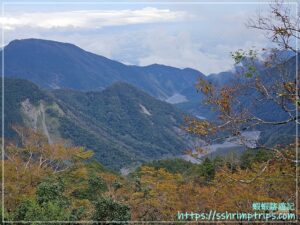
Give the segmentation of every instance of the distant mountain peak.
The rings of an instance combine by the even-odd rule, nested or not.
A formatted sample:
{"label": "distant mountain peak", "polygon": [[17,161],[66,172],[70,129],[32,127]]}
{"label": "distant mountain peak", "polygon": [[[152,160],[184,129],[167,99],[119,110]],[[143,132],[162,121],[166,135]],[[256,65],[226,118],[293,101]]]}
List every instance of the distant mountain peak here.
{"label": "distant mountain peak", "polygon": [[16,39],[11,41],[7,46],[10,46],[18,44],[47,44],[51,45],[55,44],[62,45],[70,46],[74,47],[79,48],[79,47],[73,44],[65,42],[61,42],[53,40],[40,39],[36,38],[29,38],[25,39]]}
{"label": "distant mountain peak", "polygon": [[114,83],[118,81],[126,82],[138,88],[159,99],[165,99],[189,87],[193,87],[198,77],[203,75],[199,71],[188,69],[183,69],[157,64],[144,67],[134,66],[129,66],[107,58],[84,50],[74,44],[59,42],[58,41],[31,38],[27,39],[15,40],[11,42],[4,48],[5,60],[5,76],[21,78],[29,80],[39,85],[40,87],[49,89],[62,88],[74,89],[84,91],[89,91],[102,90]]}

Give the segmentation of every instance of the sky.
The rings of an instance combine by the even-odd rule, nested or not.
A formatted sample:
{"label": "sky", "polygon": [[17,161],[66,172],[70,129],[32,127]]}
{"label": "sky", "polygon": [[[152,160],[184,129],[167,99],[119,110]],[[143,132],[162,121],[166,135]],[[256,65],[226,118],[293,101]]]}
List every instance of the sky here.
{"label": "sky", "polygon": [[26,2],[10,0],[4,3],[0,20],[4,37],[3,41],[4,45],[15,39],[34,38],[53,40],[72,43],[88,51],[128,64],[144,66],[156,63],[182,68],[190,67],[198,70],[207,75],[232,69],[233,61],[230,56],[230,52],[240,49],[259,48],[267,47],[270,43],[265,34],[259,31],[247,28],[246,24],[249,18],[253,18],[259,13],[266,13],[268,9],[268,4],[259,3],[245,4],[244,0],[231,4],[222,1],[205,3],[200,1],[187,3],[178,1],[168,2],[142,1],[119,2],[113,1],[107,2],[95,1],[83,2],[75,1],[48,1],[50,2],[34,0]]}

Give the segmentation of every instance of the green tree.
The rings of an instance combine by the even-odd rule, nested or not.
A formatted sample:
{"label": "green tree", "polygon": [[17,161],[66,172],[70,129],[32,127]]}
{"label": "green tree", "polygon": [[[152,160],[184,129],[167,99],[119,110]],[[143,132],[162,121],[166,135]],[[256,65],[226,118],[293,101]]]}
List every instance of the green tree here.
{"label": "green tree", "polygon": [[92,217],[94,221],[128,221],[131,219],[130,210],[128,206],[119,203],[114,201],[113,199],[103,197],[98,199],[98,200],[94,202],[95,206],[95,211]]}
{"label": "green tree", "polygon": [[209,182],[214,179],[215,173],[215,167],[213,163],[209,158],[205,158],[205,160],[203,162],[200,166],[201,170],[200,171],[200,175],[204,177],[206,182]]}
{"label": "green tree", "polygon": [[88,180],[88,188],[87,190],[89,193],[94,195],[94,197],[98,195],[98,196],[102,194],[103,193],[108,190],[108,188],[106,184],[103,179],[95,174],[92,174],[90,178]]}
{"label": "green tree", "polygon": [[269,150],[259,149],[257,150],[246,150],[241,156],[240,161],[240,165],[241,169],[247,169],[247,168],[251,169],[253,163],[257,163],[258,162],[260,163],[265,162],[272,157],[272,155]]}
{"label": "green tree", "polygon": [[35,199],[24,199],[18,206],[14,214],[14,220],[21,221],[21,220],[28,221],[61,221],[70,220],[72,213],[70,209],[69,199],[63,194],[64,190],[64,185],[62,181],[56,181],[51,179],[47,179],[39,184],[37,188],[36,197]]}
{"label": "green tree", "polygon": [[67,198],[64,195],[64,184],[62,180],[60,179],[57,181],[53,179],[46,179],[46,180],[40,183],[37,188],[36,195],[37,201],[39,205],[45,204],[49,202],[57,202],[60,206],[64,207],[69,205]]}

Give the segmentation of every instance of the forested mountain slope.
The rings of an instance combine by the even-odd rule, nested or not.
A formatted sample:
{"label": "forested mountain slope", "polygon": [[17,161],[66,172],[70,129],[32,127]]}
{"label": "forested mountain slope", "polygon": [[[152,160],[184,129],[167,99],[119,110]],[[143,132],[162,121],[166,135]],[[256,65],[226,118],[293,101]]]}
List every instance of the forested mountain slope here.
{"label": "forested mountain slope", "polygon": [[96,152],[94,157],[109,168],[119,169],[124,166],[149,160],[178,155],[188,148],[190,141],[180,128],[183,124],[184,114],[170,104],[158,100],[129,84],[118,82],[100,92],[83,92],[71,90],[59,90],[45,91],[40,89],[32,83],[25,80],[5,78],[5,135],[9,138],[14,138],[15,134],[11,128],[12,125],[21,125],[40,131],[48,136],[49,142],[55,142],[67,139],[67,143],[83,146]]}

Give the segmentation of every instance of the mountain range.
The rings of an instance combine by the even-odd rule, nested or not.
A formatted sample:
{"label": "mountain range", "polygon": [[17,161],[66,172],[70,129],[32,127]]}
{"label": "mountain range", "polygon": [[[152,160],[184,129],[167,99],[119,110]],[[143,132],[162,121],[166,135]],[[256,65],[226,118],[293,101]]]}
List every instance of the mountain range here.
{"label": "mountain range", "polygon": [[67,88],[85,91],[98,90],[102,90],[117,81],[122,81],[133,85],[145,91],[149,94],[159,99],[166,100],[184,89],[193,85],[198,77],[205,77],[201,72],[188,68],[182,69],[161,65],[155,64],[143,67],[127,65],[118,62],[86,51],[72,44],[36,39],[26,39],[24,40],[16,40],[9,43],[4,49],[5,64],[4,71],[6,77],[16,77],[30,80],[37,84],[41,87],[54,89],[63,88]]}
{"label": "mountain range", "polygon": [[[153,159],[158,159],[182,154],[184,150],[191,148],[195,145],[195,139],[185,133],[180,129],[184,124],[184,117],[189,114],[201,119],[216,120],[218,115],[202,103],[204,96],[196,91],[195,84],[199,77],[219,86],[230,84],[235,77],[233,72],[224,72],[207,76],[196,70],[189,68],[181,69],[168,66],[155,64],[143,67],[128,65],[88,52],[72,44],[46,40],[35,39],[13,40],[3,48],[5,84],[5,136],[9,139],[14,139],[16,135],[10,127],[14,124],[19,124],[43,132],[47,137],[49,142],[65,141],[70,144],[83,146],[95,152],[95,158],[106,166],[116,170]],[[272,104],[263,104],[253,107],[246,97],[240,100],[246,106],[251,106],[253,113],[266,118],[285,118],[281,108]],[[271,144],[275,143],[281,137],[285,138],[294,132],[294,126],[261,130],[262,140]],[[288,66],[294,69],[296,61],[292,55]],[[277,71],[272,71],[273,77],[269,80],[276,79]],[[257,94],[249,89],[248,94],[253,96]],[[291,68],[291,75],[296,72]]]}
{"label": "mountain range", "polygon": [[24,126],[43,133],[47,136],[49,143],[59,142],[63,140],[68,144],[83,146],[95,152],[95,158],[104,165],[117,170],[125,166],[136,164],[154,159],[175,156],[180,154],[194,143],[192,139],[179,128],[183,125],[184,113],[172,105],[157,99],[129,84],[121,82],[115,83],[102,91],[93,91],[85,92],[74,90],[59,89],[53,90],[44,90],[29,81],[15,78],[5,78],[5,136],[13,140],[16,136],[11,127],[16,124]]}

